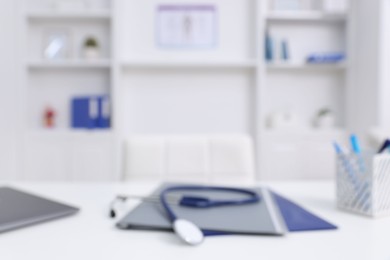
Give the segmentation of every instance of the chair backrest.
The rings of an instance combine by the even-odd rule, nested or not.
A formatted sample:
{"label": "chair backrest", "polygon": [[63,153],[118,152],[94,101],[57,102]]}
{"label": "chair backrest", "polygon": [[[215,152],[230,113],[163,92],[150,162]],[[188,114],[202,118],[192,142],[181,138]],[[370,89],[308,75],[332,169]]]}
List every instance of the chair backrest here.
{"label": "chair backrest", "polygon": [[124,180],[139,179],[146,179],[164,181],[176,181],[208,183],[252,183],[255,179],[255,173],[254,152],[252,139],[246,135],[168,135],[164,136],[144,135],[139,136],[130,136],[126,141]]}

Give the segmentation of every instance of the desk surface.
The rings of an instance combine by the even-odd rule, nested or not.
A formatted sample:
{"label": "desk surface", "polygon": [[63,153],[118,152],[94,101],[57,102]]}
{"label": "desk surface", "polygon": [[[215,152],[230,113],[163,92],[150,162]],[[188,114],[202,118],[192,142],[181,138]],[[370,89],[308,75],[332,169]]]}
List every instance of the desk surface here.
{"label": "desk surface", "polygon": [[82,207],[81,212],[75,216],[7,233],[0,234],[0,258],[10,260],[35,259],[39,260],[66,259],[116,259],[167,259],[172,260],[177,259],[196,260],[217,258],[221,259],[285,259],[390,259],[389,243],[390,239],[390,218],[386,218],[374,220],[336,210],[334,185],[329,182],[286,182],[284,183],[269,183],[268,186],[321,216],[339,226],[339,231],[329,231],[292,233],[284,237],[246,236],[227,236],[207,238],[200,247],[191,247],[180,244],[174,235],[169,233],[150,231],[122,231],[114,228],[114,222],[107,217],[108,204],[117,193],[140,194],[147,194],[157,185],[150,183],[115,184],[61,184],[17,183],[12,186]]}

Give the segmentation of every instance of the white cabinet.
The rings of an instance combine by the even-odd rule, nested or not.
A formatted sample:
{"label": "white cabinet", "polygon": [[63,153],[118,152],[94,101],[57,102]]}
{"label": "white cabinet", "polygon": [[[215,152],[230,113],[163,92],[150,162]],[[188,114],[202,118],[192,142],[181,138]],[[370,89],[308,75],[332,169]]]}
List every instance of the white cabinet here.
{"label": "white cabinet", "polygon": [[0,140],[1,145],[0,146],[0,180],[16,180],[19,176],[19,172],[17,167],[19,163],[17,155],[18,147],[18,140],[15,135],[1,135]]}
{"label": "white cabinet", "polygon": [[37,134],[32,134],[25,138],[25,151],[23,169],[23,180],[46,181],[111,181],[115,180],[114,173],[114,158],[113,154],[114,146],[114,141],[110,134],[67,133],[63,134],[59,133],[41,133]]}
{"label": "white cabinet", "polygon": [[17,96],[17,83],[16,71],[17,63],[15,58],[16,50],[16,40],[15,27],[14,27],[16,20],[15,16],[16,10],[16,5],[15,1],[0,1],[0,33],[1,37],[0,46],[0,89],[1,93],[0,98],[0,167],[0,180],[13,180],[19,178],[17,167],[19,163],[17,155],[18,147],[18,140],[17,136],[19,119],[20,119],[19,107]]}
{"label": "white cabinet", "polygon": [[319,179],[332,178],[336,173],[336,157],[332,145],[333,140],[340,140],[344,139],[344,134],[340,131],[331,131],[328,133],[321,132],[303,133],[292,133],[288,134],[284,133],[267,133],[262,146],[262,158],[260,166],[261,170],[261,179],[268,180],[303,179]]}
{"label": "white cabinet", "polygon": [[65,147],[67,143],[65,140],[59,140],[52,136],[36,136],[32,137],[28,137],[24,146],[25,157],[23,163],[23,180],[46,181],[54,181],[69,180],[67,156],[67,150]]}
{"label": "white cabinet", "polygon": [[91,139],[73,141],[70,148],[69,155],[70,153],[71,179],[74,181],[109,181],[115,180],[113,161],[114,163],[113,144],[114,146],[113,140],[105,138],[89,138]]}

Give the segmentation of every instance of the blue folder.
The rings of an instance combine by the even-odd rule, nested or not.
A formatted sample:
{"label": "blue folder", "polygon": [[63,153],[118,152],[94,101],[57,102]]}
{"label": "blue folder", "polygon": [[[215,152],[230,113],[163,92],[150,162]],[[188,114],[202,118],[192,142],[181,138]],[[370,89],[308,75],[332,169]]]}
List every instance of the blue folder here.
{"label": "blue folder", "polygon": [[[338,227],[319,217],[311,213],[295,203],[285,198],[274,192],[272,192],[275,201],[278,206],[286,225],[289,232],[311,231],[322,230],[331,230],[338,229]],[[229,235],[229,233],[223,232],[215,232],[215,235]]]}
{"label": "blue folder", "polygon": [[[275,201],[278,206],[286,225],[289,232],[311,231],[322,230],[331,230],[338,229],[338,227],[315,215],[306,210],[300,206],[289,200],[281,196],[274,192],[272,192]],[[214,236],[215,235],[228,235],[231,233],[221,232],[215,232]]]}
{"label": "blue folder", "polygon": [[71,108],[71,124],[73,128],[85,128],[89,129],[102,128],[110,128],[110,100],[108,96],[104,95],[99,96],[92,96],[76,97],[72,99]]}
{"label": "blue folder", "polygon": [[303,208],[295,203],[281,196],[276,193],[272,192],[274,199],[277,204],[284,219],[287,227],[290,232],[304,231],[323,230],[328,230],[337,229],[337,226],[336,226],[313,214]]}
{"label": "blue folder", "polygon": [[[91,129],[97,127],[98,113],[98,97],[87,97],[77,97],[72,99],[72,103],[71,110],[72,120],[71,124],[73,128],[84,128]],[[94,109],[96,111],[90,111]]]}
{"label": "blue folder", "polygon": [[109,128],[110,126],[110,100],[108,96],[101,96],[98,98],[99,102],[98,115],[97,127],[100,128]]}

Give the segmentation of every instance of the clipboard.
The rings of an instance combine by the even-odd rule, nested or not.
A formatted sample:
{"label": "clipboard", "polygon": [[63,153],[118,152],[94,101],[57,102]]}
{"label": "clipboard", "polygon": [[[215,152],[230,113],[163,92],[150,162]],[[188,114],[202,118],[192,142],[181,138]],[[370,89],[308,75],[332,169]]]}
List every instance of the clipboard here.
{"label": "clipboard", "polygon": [[[281,236],[289,232],[312,230],[334,229],[338,227],[310,213],[298,205],[275,193],[264,187],[252,188],[259,194],[262,199],[260,203],[236,206],[211,208],[212,209],[196,209],[172,205],[173,210],[180,216],[193,222],[202,229],[212,231],[217,235],[228,234],[263,235],[268,235]],[[145,230],[172,231],[172,227],[163,209],[159,203],[142,202],[137,207],[132,210],[115,225],[119,228],[126,230],[132,229]],[[178,192],[174,195],[197,195],[208,196],[217,199],[222,199],[226,198],[233,199],[239,198],[244,195],[225,192],[213,192],[203,191],[199,194],[192,192]],[[163,184],[151,194],[151,197],[157,197],[164,188],[178,184]]]}

